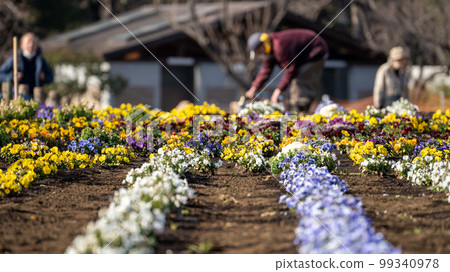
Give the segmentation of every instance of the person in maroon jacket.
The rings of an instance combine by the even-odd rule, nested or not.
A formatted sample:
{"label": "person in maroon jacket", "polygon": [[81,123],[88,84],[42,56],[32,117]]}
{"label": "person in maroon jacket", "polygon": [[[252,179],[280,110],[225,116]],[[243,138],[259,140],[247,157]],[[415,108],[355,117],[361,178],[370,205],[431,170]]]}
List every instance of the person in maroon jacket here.
{"label": "person in maroon jacket", "polygon": [[305,29],[292,29],[279,32],[269,33],[253,33],[248,40],[248,46],[250,50],[250,59],[254,59],[257,55],[263,58],[263,62],[262,67],[252,83],[252,87],[245,93],[246,98],[253,99],[257,93],[270,76],[275,65],[277,64],[284,70],[284,74],[272,95],[271,100],[272,103],[278,103],[280,94],[291,84],[289,93],[290,93],[289,105],[291,111],[308,111],[316,95],[320,90],[320,85],[324,64],[328,56],[328,47],[325,41],[313,31]]}

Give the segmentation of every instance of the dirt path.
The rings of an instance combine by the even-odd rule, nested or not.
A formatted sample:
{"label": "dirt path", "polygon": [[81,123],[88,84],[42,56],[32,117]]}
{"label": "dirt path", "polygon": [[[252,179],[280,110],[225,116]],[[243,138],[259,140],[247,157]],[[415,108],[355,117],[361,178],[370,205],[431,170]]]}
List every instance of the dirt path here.
{"label": "dirt path", "polygon": [[382,233],[393,245],[401,247],[404,253],[450,253],[450,205],[447,201],[448,197],[445,193],[441,193],[430,191],[424,186],[413,186],[409,181],[397,179],[393,175],[382,177],[375,175],[360,176],[353,174],[361,172],[358,168],[352,165],[352,161],[345,155],[339,155],[341,163],[340,170],[344,170],[347,174],[339,174],[340,178],[346,180],[350,187],[348,193],[362,198],[363,205],[368,216],[373,219],[372,224],[376,230]]}
{"label": "dirt path", "polygon": [[176,213],[170,215],[165,233],[159,237],[159,244],[157,248],[157,253],[173,252],[178,253],[202,252],[197,246],[204,247],[209,253],[297,253],[293,241],[295,235],[294,231],[299,219],[293,213],[286,210],[286,206],[278,203],[278,199],[285,191],[275,178],[270,175],[244,173],[242,169],[234,167],[233,163],[225,163],[215,176],[195,175],[188,176],[189,185],[195,192],[194,199],[190,200],[185,206]]}
{"label": "dirt path", "polygon": [[55,175],[37,182],[27,189],[19,196],[0,199],[0,253],[63,253],[67,247],[78,234],[82,233],[88,222],[97,218],[98,209],[108,206],[115,191],[122,187],[122,182],[131,168],[139,167],[145,160],[137,159],[130,164],[117,167],[98,167],[91,169],[79,169],[68,171],[61,171]]}

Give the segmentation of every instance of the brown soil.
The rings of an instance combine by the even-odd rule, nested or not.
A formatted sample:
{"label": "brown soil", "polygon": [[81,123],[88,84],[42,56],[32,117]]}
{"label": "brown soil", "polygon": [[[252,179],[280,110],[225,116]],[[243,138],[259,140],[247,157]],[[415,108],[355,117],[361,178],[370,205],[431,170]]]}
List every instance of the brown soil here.
{"label": "brown soil", "polygon": [[432,253],[450,253],[450,205],[447,201],[448,197],[445,193],[431,191],[425,186],[414,186],[409,181],[398,179],[391,175],[383,177],[376,175],[359,176],[360,171],[346,155],[340,155],[341,166],[338,171],[343,171],[347,173],[338,175],[350,185],[348,193],[362,198],[363,205],[368,216],[373,219],[372,224],[378,232],[382,233],[388,241],[402,249],[403,253],[415,253],[419,254]]}
{"label": "brown soil", "polygon": [[[206,247],[206,251],[213,253],[297,253],[293,243],[298,217],[292,212],[287,211],[284,204],[278,204],[278,199],[286,191],[272,175],[250,174],[228,162],[215,175],[188,174],[189,186],[195,190],[195,196],[184,207],[169,215],[166,231],[159,238],[158,253],[172,252],[177,253],[203,252],[198,247],[210,243],[210,248]],[[122,186],[121,182],[131,168],[140,166],[145,159],[139,159],[129,165],[110,168],[102,167],[64,171],[34,184],[20,195],[0,200],[0,253],[62,253],[75,237],[82,232],[89,221],[95,220],[99,209],[108,206],[114,193]],[[373,219],[372,225],[394,245],[402,248],[404,253],[450,253],[450,207],[445,193],[433,192],[422,186],[413,186],[410,182],[397,179],[391,175],[383,177],[375,175],[359,176],[360,171],[346,155],[339,155],[341,165],[338,170],[339,176],[347,181],[350,187],[348,193],[362,198],[367,215]]]}
{"label": "brown soil", "polygon": [[9,165],[6,164],[2,162],[0,162],[0,168],[2,171],[6,171]]}
{"label": "brown soil", "polygon": [[121,188],[123,179],[131,168],[139,167],[146,159],[135,159],[131,164],[114,167],[97,167],[90,169],[79,169],[68,171],[60,171],[55,175],[35,183],[24,191],[21,195],[0,199],[0,253],[63,253],[67,247],[77,235],[82,233],[88,222],[96,219],[99,209],[108,206],[112,199],[114,192]]}
{"label": "brown soil", "polygon": [[203,252],[193,247],[210,243],[211,247],[209,253],[297,253],[293,242],[295,235],[294,230],[299,220],[294,213],[288,211],[284,204],[278,204],[279,197],[286,191],[272,175],[254,174],[245,173],[241,168],[235,168],[233,163],[225,163],[214,176],[196,175],[188,175],[189,186],[195,191],[195,197],[177,212],[170,214],[165,232],[158,237],[159,243],[156,249],[157,253],[165,253],[169,252],[182,253]]}

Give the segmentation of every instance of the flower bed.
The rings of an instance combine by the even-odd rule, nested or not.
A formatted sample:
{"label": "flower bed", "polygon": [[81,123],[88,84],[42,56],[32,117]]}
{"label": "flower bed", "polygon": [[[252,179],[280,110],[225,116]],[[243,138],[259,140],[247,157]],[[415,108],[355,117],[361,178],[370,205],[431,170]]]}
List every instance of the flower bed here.
{"label": "flower bed", "polygon": [[[333,146],[324,141],[322,148],[325,152],[313,154],[307,149],[295,147],[285,153],[280,153],[277,157],[285,158],[281,163],[279,158],[272,161],[272,169],[282,169],[280,182],[285,186],[288,193],[280,198],[280,202],[285,203],[291,209],[295,210],[301,217],[299,224],[296,230],[296,236],[295,244],[299,246],[299,253],[365,253],[375,253],[379,254],[392,253],[400,253],[400,250],[393,247],[384,239],[383,235],[374,231],[370,224],[370,220],[365,216],[361,200],[350,195],[345,195],[347,188],[346,182],[331,174],[327,167],[318,167],[314,157],[330,158],[329,153]],[[318,144],[313,142],[305,145],[309,147]],[[292,150],[300,150],[296,153]]]}
{"label": "flower bed", "polygon": [[[0,193],[2,197],[17,194],[39,179],[61,170],[128,163],[135,154],[149,157],[150,162],[131,172],[125,182],[128,187],[117,192],[109,208],[100,212],[98,221],[89,225],[86,234],[77,238],[67,252],[151,252],[155,242],[155,236],[164,226],[165,214],[186,202],[192,195],[184,178],[186,171],[213,172],[222,165],[221,159],[233,162],[248,171],[280,173],[289,194],[281,199],[303,217],[298,226],[296,242],[300,252],[319,252],[386,253],[399,252],[374,231],[364,213],[360,199],[347,195],[347,187],[344,181],[331,174],[339,163],[333,150],[335,145],[341,153],[348,153],[354,164],[359,166],[364,173],[397,174],[417,184],[427,185],[437,190],[450,190],[448,161],[450,157],[450,110],[427,115],[416,113],[417,109],[406,101],[400,101],[385,111],[370,109],[364,115],[353,110],[348,112],[329,101],[316,114],[303,116],[283,115],[278,108],[265,104],[249,105],[239,114],[229,114],[213,105],[189,105],[185,109],[166,112],[146,109],[141,105],[133,107],[129,105],[97,111],[80,106],[71,106],[58,110],[47,108],[38,109],[34,103],[26,106],[32,108],[25,110],[22,104],[17,107],[4,107],[0,109],[1,160],[9,166],[5,171],[0,170]],[[121,232],[126,226],[131,226],[129,230]]]}
{"label": "flower bed", "polygon": [[[102,111],[94,111],[82,106],[73,106],[58,110],[44,108],[38,111],[38,115],[34,117],[38,105],[20,100],[9,104],[8,106],[1,104],[0,117],[3,121],[0,125],[0,133],[2,137],[2,147],[0,151],[0,160],[10,165],[4,172],[0,169],[0,197],[14,194],[18,194],[36,180],[55,173],[61,169],[69,169],[91,167],[98,165],[115,165],[127,163],[135,156],[132,149],[126,147],[122,136],[116,135],[124,135],[124,117],[128,114],[124,110],[108,108]],[[23,107],[28,109],[23,113]],[[19,106],[14,107],[14,103]]]}

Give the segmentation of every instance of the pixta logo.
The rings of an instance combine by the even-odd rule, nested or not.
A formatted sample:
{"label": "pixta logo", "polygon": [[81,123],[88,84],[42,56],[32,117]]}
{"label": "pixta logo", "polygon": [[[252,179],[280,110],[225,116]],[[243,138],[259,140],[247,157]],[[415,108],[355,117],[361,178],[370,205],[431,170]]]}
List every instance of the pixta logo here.
{"label": "pixta logo", "polygon": [[154,129],[160,122],[160,115],[164,112],[161,110],[156,108],[154,109],[148,104],[134,108],[131,112],[125,119],[126,124],[127,146],[135,146],[141,149],[147,148],[145,149],[152,151],[154,148],[154,140],[153,133]]}

